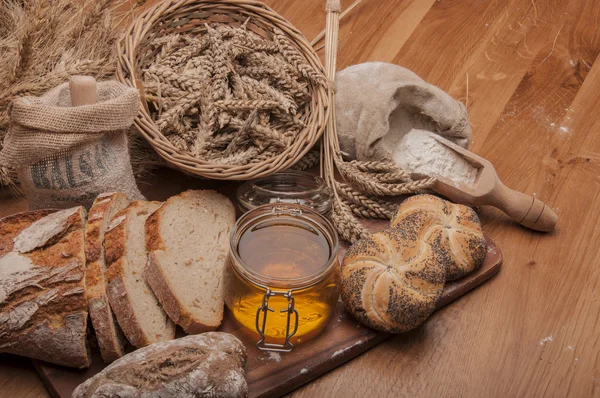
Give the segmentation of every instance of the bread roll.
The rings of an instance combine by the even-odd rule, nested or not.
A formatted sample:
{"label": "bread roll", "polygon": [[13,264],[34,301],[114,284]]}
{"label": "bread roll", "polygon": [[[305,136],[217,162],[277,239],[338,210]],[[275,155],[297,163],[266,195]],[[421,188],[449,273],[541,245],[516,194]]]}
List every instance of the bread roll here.
{"label": "bread roll", "polygon": [[472,208],[462,205],[452,203],[432,195],[416,195],[405,200],[399,207],[397,212],[392,218],[391,223],[392,227],[404,228],[409,235],[410,241],[419,238],[424,239],[433,232],[441,232],[441,241],[435,246],[445,257],[444,262],[448,264],[446,275],[446,281],[452,281],[460,278],[471,272],[482,264],[487,254],[487,246],[478,216]]}
{"label": "bread roll", "polygon": [[440,247],[444,239],[441,229],[429,230],[413,229],[410,222],[385,231],[380,232],[359,241],[349,249],[341,265],[341,296],[347,310],[360,322],[374,329],[394,333],[408,331],[423,323],[435,309],[435,305],[443,290],[446,275],[447,261]]}

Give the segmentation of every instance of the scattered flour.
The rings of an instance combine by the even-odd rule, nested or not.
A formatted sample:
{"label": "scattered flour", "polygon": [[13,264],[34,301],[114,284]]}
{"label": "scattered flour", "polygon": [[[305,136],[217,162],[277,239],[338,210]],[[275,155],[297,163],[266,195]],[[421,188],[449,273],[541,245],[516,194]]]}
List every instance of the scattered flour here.
{"label": "scattered flour", "polygon": [[280,362],[281,360],[281,354],[278,352],[269,351],[267,357],[261,358],[262,361],[269,361]]}
{"label": "scattered flour", "polygon": [[[36,267],[29,258],[13,251],[8,253],[0,258],[0,304],[4,304],[13,292],[25,286],[39,286],[32,282],[32,277],[37,277],[45,267]],[[4,322],[10,322],[10,319],[2,321],[2,316],[0,313],[0,330],[4,327]],[[9,327],[11,325],[7,323]]]}
{"label": "scattered flour", "polygon": [[545,343],[550,342],[554,341],[553,340],[553,339],[552,335],[550,335],[545,338],[541,340],[540,341],[540,345],[545,345]]}
{"label": "scattered flour", "polygon": [[281,361],[281,354],[277,352],[269,352],[269,358],[274,361],[279,362]]}
{"label": "scattered flour", "polygon": [[342,354],[347,351],[347,350],[351,348],[352,347],[347,347],[347,348],[340,350],[336,351],[333,353],[331,358],[334,358]]}
{"label": "scattered flour", "polygon": [[36,268],[28,257],[20,255],[19,253],[13,251],[8,253],[0,258],[0,278],[7,281],[9,277],[11,277],[15,274],[24,273]]}
{"label": "scattered flour", "polygon": [[37,248],[45,245],[52,239],[58,235],[63,233],[65,229],[67,220],[74,214],[80,210],[78,206],[56,212],[46,216],[36,221],[21,232],[14,240],[14,250],[21,253],[26,253],[32,251]]}
{"label": "scattered flour", "polygon": [[309,370],[308,367],[305,367],[300,370],[300,374],[304,374],[308,373]]}
{"label": "scattered flour", "polygon": [[332,359],[338,356],[343,354],[352,348],[358,345],[362,344],[362,342],[364,341],[360,340],[358,341],[352,345],[341,350],[335,351],[332,355],[331,357]]}
{"label": "scattered flour", "polygon": [[573,350],[575,349],[570,345],[569,344],[567,348],[572,351]]}
{"label": "scattered flour", "polygon": [[423,130],[413,129],[403,137],[396,148],[393,154],[393,159],[396,165],[410,173],[416,173],[445,180],[450,182],[457,186],[462,185],[472,185],[475,181],[478,170],[470,164],[463,158],[451,149],[440,143],[435,139],[429,136],[430,133]]}
{"label": "scattered flour", "polygon": [[[568,126],[561,124],[557,123],[551,119],[551,115],[547,113],[547,112],[543,106],[536,106],[532,111],[533,117],[538,124],[543,127],[550,132],[556,132],[562,135],[569,135],[571,131]],[[565,112],[572,112],[574,108],[565,108]],[[566,121],[570,121],[571,117],[567,115],[565,118]]]}

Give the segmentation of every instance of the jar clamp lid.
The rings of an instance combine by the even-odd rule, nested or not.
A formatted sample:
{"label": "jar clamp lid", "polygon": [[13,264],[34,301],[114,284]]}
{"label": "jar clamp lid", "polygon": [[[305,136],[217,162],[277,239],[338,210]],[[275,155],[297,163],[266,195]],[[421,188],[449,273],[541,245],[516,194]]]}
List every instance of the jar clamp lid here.
{"label": "jar clamp lid", "polygon": [[265,204],[276,203],[280,203],[297,204],[309,207],[321,214],[326,214],[331,208],[333,193],[322,178],[312,174],[304,172],[288,170],[283,172],[276,173],[272,175],[247,182],[238,188],[237,197],[239,205],[242,210],[247,211]]}

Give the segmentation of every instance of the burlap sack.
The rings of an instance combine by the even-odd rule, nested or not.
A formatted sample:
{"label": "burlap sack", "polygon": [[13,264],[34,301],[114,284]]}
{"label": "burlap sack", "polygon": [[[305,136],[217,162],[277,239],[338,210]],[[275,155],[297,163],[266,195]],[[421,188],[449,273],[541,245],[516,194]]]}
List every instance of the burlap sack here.
{"label": "burlap sack", "polygon": [[23,97],[13,102],[10,109],[11,125],[0,154],[0,165],[16,168],[20,182],[32,209],[47,208],[65,208],[82,204],[89,208],[98,194],[111,191],[121,191],[133,199],[144,199],[136,185],[130,162],[126,134],[138,112],[139,96],[137,90],[114,81],[97,83],[98,99],[97,104],[71,107],[69,83],[62,84],[40,97]]}
{"label": "burlap sack", "polygon": [[393,64],[375,62],[355,65],[340,71],[336,77],[336,115],[340,146],[347,159],[368,160],[392,159],[392,154],[403,136],[413,129],[432,131],[466,148],[470,143],[471,131],[465,106],[437,87],[428,83],[409,70]]}

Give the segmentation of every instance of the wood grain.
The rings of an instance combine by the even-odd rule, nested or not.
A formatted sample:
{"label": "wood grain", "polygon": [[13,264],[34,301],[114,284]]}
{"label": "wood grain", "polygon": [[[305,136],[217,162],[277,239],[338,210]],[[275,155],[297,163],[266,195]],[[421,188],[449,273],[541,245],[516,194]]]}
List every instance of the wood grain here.
{"label": "wood grain", "polygon": [[[420,329],[400,339],[391,339],[291,394],[295,397],[395,396],[600,396],[600,232],[600,117],[600,3],[596,0],[365,0],[341,22],[340,67],[369,60],[386,60],[405,66],[463,101],[467,98],[467,76],[470,120],[473,126],[473,151],[491,160],[504,182],[511,187],[539,197],[559,214],[557,229],[553,234],[534,233],[516,225],[500,212],[485,207],[481,214],[485,230],[504,251],[504,270],[494,280],[437,313]],[[269,4],[312,38],[324,28],[324,0],[269,0]],[[0,356],[0,391],[11,397],[31,396],[31,390],[45,396],[38,379],[29,369],[19,369],[17,383],[10,364],[14,357]],[[0,214],[8,214],[21,205],[1,200]],[[353,0],[343,0],[344,7]]]}

